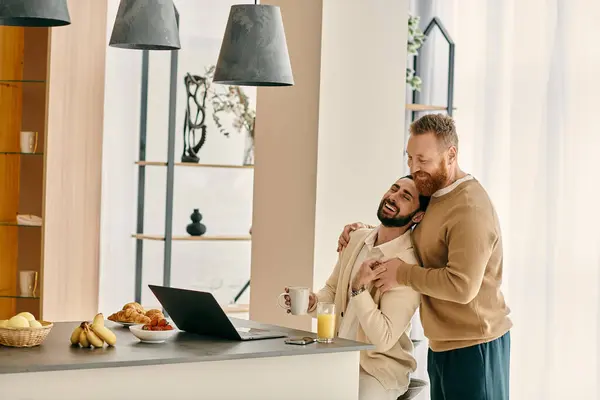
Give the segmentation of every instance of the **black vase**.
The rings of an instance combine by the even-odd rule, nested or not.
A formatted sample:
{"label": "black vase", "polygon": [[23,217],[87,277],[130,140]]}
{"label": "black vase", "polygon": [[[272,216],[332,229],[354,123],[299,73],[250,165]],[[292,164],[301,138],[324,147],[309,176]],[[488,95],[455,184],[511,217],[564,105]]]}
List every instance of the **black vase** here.
{"label": "black vase", "polygon": [[194,209],[193,213],[190,216],[192,223],[188,224],[186,230],[191,236],[199,236],[203,235],[206,231],[206,226],[200,222],[202,219],[202,215],[199,211],[199,209]]}

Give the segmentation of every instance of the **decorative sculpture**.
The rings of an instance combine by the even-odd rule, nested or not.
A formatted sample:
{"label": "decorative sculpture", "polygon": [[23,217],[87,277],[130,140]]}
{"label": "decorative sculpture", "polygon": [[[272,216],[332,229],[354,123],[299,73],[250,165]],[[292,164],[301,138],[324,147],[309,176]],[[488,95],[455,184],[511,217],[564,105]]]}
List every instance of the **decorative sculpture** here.
{"label": "decorative sculpture", "polygon": [[[187,73],[184,79],[187,94],[186,109],[183,131],[184,139],[184,146],[181,161],[184,162],[199,163],[198,153],[206,141],[207,128],[205,124],[206,116],[206,109],[205,105],[208,92],[208,86],[207,79],[204,77]],[[201,129],[200,140],[196,143],[196,130]],[[196,107],[194,120],[192,118],[192,106]]]}

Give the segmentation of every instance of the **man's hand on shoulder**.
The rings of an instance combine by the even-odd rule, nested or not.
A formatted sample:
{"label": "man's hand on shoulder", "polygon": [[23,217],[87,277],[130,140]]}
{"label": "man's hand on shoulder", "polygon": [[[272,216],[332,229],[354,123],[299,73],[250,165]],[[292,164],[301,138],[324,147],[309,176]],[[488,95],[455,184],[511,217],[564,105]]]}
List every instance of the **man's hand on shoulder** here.
{"label": "man's hand on shoulder", "polygon": [[337,252],[342,251],[348,244],[350,240],[350,233],[358,229],[365,228],[372,228],[372,227],[361,222],[354,222],[356,223],[349,224],[345,226],[338,240]]}
{"label": "man's hand on shoulder", "polygon": [[409,272],[408,271],[412,266],[403,261],[398,258],[393,258],[381,263],[380,267],[385,269],[378,276],[375,282],[375,286],[383,293],[401,285],[401,284],[407,284],[404,282],[398,282],[398,276],[399,272],[405,275]]}
{"label": "man's hand on shoulder", "polygon": [[361,265],[352,282],[351,287],[353,291],[357,291],[363,287],[365,287],[369,284],[377,279],[386,269],[380,265],[382,263],[377,260],[365,260]]}

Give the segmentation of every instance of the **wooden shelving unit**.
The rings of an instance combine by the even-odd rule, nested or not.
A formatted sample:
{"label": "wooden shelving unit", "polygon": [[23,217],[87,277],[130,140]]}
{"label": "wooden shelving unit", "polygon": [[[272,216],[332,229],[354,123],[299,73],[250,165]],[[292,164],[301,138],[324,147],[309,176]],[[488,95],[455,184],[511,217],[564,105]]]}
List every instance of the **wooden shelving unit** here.
{"label": "wooden shelving unit", "polygon": [[[420,104],[410,104],[410,103],[405,105],[405,109],[408,111],[418,112],[421,111],[421,112],[426,111],[447,111],[449,107],[443,106],[430,105]],[[455,110],[455,108],[452,109]]]}
{"label": "wooden shelving unit", "polygon": [[32,156],[43,156],[43,153],[25,153],[18,151],[0,151],[0,155],[13,155]]}
{"label": "wooden shelving unit", "polygon": [[[37,317],[42,315],[43,243],[43,231],[40,226],[21,225],[16,222],[16,214],[30,214],[42,216],[44,201],[44,178],[46,130],[47,91],[49,28],[36,28],[6,27],[2,26],[0,30],[0,319],[5,319],[21,311],[29,311]],[[22,296],[19,289],[19,272],[25,270],[35,271],[38,275],[37,289],[32,296]],[[22,153],[20,147],[20,131],[33,131],[38,133],[36,154]]]}
{"label": "wooden shelving unit", "polygon": [[[0,26],[0,319],[5,319],[20,311],[29,311],[37,318],[49,321],[82,320],[97,312],[100,229],[100,201],[102,154],[102,128],[104,99],[107,8],[106,1],[71,1],[68,8],[73,24],[57,28]],[[32,270],[38,272],[36,295],[29,297],[20,296],[19,271]],[[39,134],[35,154],[22,154],[20,146],[20,131],[33,131]],[[16,216],[20,215],[31,214],[42,218],[42,226],[18,225]]]}
{"label": "wooden shelving unit", "polygon": [[249,304],[229,304],[225,305],[221,305],[226,314],[231,314],[248,313],[249,311]]}
{"label": "wooden shelving unit", "polygon": [[[432,105],[422,104],[420,93],[415,90],[412,94],[412,103],[406,104],[405,109],[411,113],[409,123],[415,120],[423,112],[442,111],[451,116],[456,109],[454,106],[454,79],[455,57],[455,44],[444,25],[438,17],[434,17],[428,24],[423,32],[427,38],[434,29],[438,29],[448,44],[448,60],[446,105]],[[417,76],[422,69],[421,62],[421,56],[420,54],[413,57],[413,68]]]}
{"label": "wooden shelving unit", "polygon": [[[252,165],[237,165],[215,164],[207,164],[193,163],[177,162],[173,164],[176,166],[188,167],[207,168],[234,169],[252,169],[255,167]],[[168,162],[150,161],[137,161],[135,164],[139,166],[153,166],[166,167]]]}
{"label": "wooden shelving unit", "polygon": [[16,221],[0,221],[0,226],[10,226],[19,227],[38,228],[42,228],[42,226],[35,225],[21,224]]}
{"label": "wooden shelving unit", "polygon": [[[175,168],[185,167],[194,168],[227,169],[238,169],[252,170],[254,165],[246,165],[208,164],[183,162],[176,162],[175,149],[176,121],[175,122],[178,78],[178,51],[171,51],[169,94],[169,102],[168,133],[166,149],[166,155],[167,161],[146,161],[147,118],[148,114],[148,87],[149,65],[149,52],[145,50],[142,54],[142,72],[139,146],[139,158],[135,163],[138,167],[137,225],[136,232],[131,235],[136,241],[135,289],[134,300],[142,303],[143,246],[145,241],[158,241],[164,243],[163,256],[163,285],[170,286],[171,282],[171,263],[172,245],[173,241],[182,242],[247,242],[251,240],[251,235],[205,235],[201,236],[179,235],[173,235],[172,223],[174,190]],[[166,192],[164,234],[149,234],[144,232],[145,188],[146,167],[161,167],[166,169]]]}
{"label": "wooden shelving unit", "polygon": [[[238,236],[216,235],[212,236],[208,235],[202,236],[175,236],[177,235],[171,237],[171,240],[176,241],[251,241],[251,236]],[[144,240],[161,241],[165,241],[166,239],[164,235],[135,234],[131,236],[136,239]]]}

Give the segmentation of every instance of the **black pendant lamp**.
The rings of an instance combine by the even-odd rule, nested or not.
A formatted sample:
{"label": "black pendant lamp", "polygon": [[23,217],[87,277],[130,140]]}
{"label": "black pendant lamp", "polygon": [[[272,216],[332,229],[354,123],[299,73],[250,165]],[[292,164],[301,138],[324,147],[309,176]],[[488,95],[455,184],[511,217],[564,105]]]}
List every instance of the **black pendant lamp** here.
{"label": "black pendant lamp", "polygon": [[71,21],[67,5],[67,0],[0,0],[0,26],[40,27],[54,27],[70,25]]}
{"label": "black pendant lamp", "polygon": [[233,5],[230,10],[229,17],[215,70],[213,82],[222,84],[244,86],[293,86],[294,82],[281,13],[279,7],[270,5],[247,4],[245,5]]}
{"label": "black pendant lamp", "polygon": [[172,0],[121,0],[109,44],[112,47],[140,50],[180,50],[179,26],[179,15]]}

